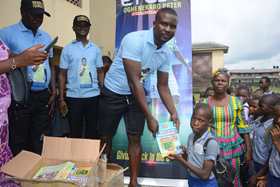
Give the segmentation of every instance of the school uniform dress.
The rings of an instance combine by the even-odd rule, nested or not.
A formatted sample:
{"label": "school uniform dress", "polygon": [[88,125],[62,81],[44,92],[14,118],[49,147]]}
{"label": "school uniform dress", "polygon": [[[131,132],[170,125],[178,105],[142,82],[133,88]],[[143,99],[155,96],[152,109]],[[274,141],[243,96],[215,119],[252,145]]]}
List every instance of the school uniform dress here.
{"label": "school uniform dress", "polygon": [[234,187],[241,186],[240,177],[240,158],[243,154],[245,149],[244,145],[243,140],[240,135],[241,134],[250,132],[251,128],[246,124],[242,114],[243,108],[241,101],[237,97],[233,96],[229,96],[229,101],[228,105],[224,106],[215,106],[209,98],[205,99],[203,102],[207,103],[211,107],[213,116],[213,128],[211,128],[211,131],[215,136],[220,148],[220,155],[236,170],[234,182]]}
{"label": "school uniform dress", "polygon": [[83,120],[85,120],[85,138],[98,138],[97,126],[98,106],[98,97],[100,94],[100,90],[98,84],[98,76],[97,69],[103,67],[101,51],[93,42],[89,41],[87,45],[83,46],[81,41],[75,40],[63,48],[59,68],[67,70],[66,99],[67,104],[69,111],[68,116],[70,127],[70,136],[74,138],[81,138],[83,134]]}
{"label": "school uniform dress", "polygon": [[267,120],[263,122],[261,122],[262,117],[261,117],[257,119],[254,124],[253,137],[252,145],[253,149],[253,158],[255,171],[256,173],[258,172],[264,167],[268,160],[270,149],[271,151],[271,147],[272,143],[270,138],[269,137],[269,129],[271,129],[273,125],[273,118]]}
{"label": "school uniform dress", "polygon": [[[52,48],[49,52],[49,56],[40,66],[28,66],[25,70],[27,81],[31,83],[30,94],[29,100],[23,104],[12,100],[11,106],[9,110],[10,128],[10,145],[13,153],[16,154],[22,150],[27,149],[39,154],[41,154],[42,146],[42,136],[49,134],[50,128],[50,119],[48,114],[49,110],[48,106],[48,102],[50,94],[48,89],[51,78],[51,73],[49,59],[53,57],[53,52]],[[0,30],[0,37],[9,48],[12,54],[19,54],[28,48],[38,44],[48,45],[51,41],[50,35],[39,28],[34,36],[32,31],[25,27],[21,20],[20,22]]]}
{"label": "school uniform dress", "polygon": [[[210,160],[214,161],[214,164],[216,164],[216,160],[219,153],[219,146],[213,135],[208,131],[206,131],[201,137],[194,142],[195,133],[189,134],[187,146],[188,160],[191,164],[197,167],[202,168],[203,166],[203,162],[206,160]],[[188,183],[190,187],[218,187],[217,182],[213,173],[212,171],[211,173],[208,180],[203,180],[201,179],[196,175],[190,171],[189,172],[188,179]],[[204,149],[204,145],[209,138],[211,138],[212,139],[208,141],[207,146],[205,151]]]}
{"label": "school uniform dress", "polygon": [[276,148],[275,145],[273,145],[271,155],[269,159],[269,170],[268,183],[268,187],[279,187],[280,185],[280,154]]}

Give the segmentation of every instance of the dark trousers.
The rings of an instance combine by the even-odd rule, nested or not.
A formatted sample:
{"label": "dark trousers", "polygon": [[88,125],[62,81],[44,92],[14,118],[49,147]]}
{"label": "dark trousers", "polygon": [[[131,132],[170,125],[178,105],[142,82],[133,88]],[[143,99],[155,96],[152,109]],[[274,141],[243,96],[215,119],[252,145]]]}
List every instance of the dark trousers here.
{"label": "dark trousers", "polygon": [[280,178],[278,178],[274,176],[269,172],[268,179],[268,187],[279,187],[280,183]]}
{"label": "dark trousers", "polygon": [[113,137],[117,130],[120,121],[123,116],[124,120],[127,134],[133,135],[137,135],[141,136],[143,132],[145,123],[145,117],[136,100],[134,96],[130,94],[131,95],[121,95],[114,92],[104,87],[103,94],[100,98],[99,105],[99,131],[101,136],[109,136]]}
{"label": "dark trousers", "polygon": [[[82,138],[83,136],[83,129],[84,131],[84,137],[87,138],[93,139],[97,139],[99,138],[97,130],[98,102],[98,96],[94,97],[86,98],[73,98],[67,97],[66,102],[67,100],[68,110],[69,108],[68,116],[70,128],[70,137],[73,138]],[[85,128],[83,128],[84,123],[85,124]]]}
{"label": "dark trousers", "polygon": [[48,135],[50,128],[50,120],[48,114],[48,105],[49,93],[47,89],[46,90],[34,92],[31,92],[30,98],[28,104],[24,105],[18,104],[12,101],[12,103],[9,109],[9,144],[11,148],[13,155],[17,154],[23,150],[28,150],[36,153],[41,155],[43,139],[43,135]]}

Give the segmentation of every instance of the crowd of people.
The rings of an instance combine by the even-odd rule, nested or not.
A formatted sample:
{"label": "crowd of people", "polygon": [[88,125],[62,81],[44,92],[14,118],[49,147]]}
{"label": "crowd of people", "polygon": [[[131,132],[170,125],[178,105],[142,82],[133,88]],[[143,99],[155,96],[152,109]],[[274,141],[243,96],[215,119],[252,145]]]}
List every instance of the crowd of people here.
{"label": "crowd of people", "polygon": [[[112,139],[116,132],[121,118],[124,118],[128,141],[128,149],[130,173],[130,187],[136,187],[141,159],[141,137],[145,123],[152,134],[156,134],[158,130],[158,122],[149,109],[145,95],[144,83],[155,71],[157,74],[157,88],[160,98],[167,109],[175,126],[179,129],[180,121],[168,85],[169,60],[170,50],[166,43],[173,38],[176,30],[178,20],[176,11],[170,8],[159,9],[155,17],[154,25],[151,29],[129,33],[123,38],[119,49],[113,61],[109,58],[102,55],[101,51],[96,44],[88,39],[91,23],[90,19],[84,15],[75,16],[72,29],[76,37],[62,49],[58,73],[53,61],[53,50],[47,51],[43,49],[52,41],[49,34],[40,29],[45,15],[50,17],[49,13],[45,11],[43,0],[22,0],[20,10],[22,19],[17,23],[0,30],[0,144],[0,167],[24,149],[40,154],[42,150],[42,143],[44,135],[50,135],[52,117],[57,107],[61,116],[67,118],[69,122],[69,132],[67,136],[74,138],[88,138],[101,140],[101,146],[105,146],[105,152],[110,162],[112,146]],[[188,178],[189,186],[216,186],[220,183],[213,169],[221,157],[231,169],[232,179],[228,185],[237,186],[271,186],[275,187],[280,185],[280,97],[269,89],[269,77],[263,77],[260,82],[260,88],[254,92],[246,86],[240,84],[232,94],[229,89],[230,75],[225,69],[220,69],[213,75],[211,88],[207,88],[203,98],[195,105],[191,121],[193,133],[189,136],[187,146],[182,148],[184,154],[176,155],[169,155],[169,159],[179,161],[189,172]],[[17,186],[20,185],[0,173],[0,186]]]}
{"label": "crowd of people", "polygon": [[[225,69],[219,69],[214,74],[212,78],[212,87],[207,88],[195,107],[193,113],[191,124],[193,132],[189,137],[185,153],[187,155],[170,155],[170,159],[179,161],[186,168],[191,172],[188,178],[189,186],[235,186],[247,186],[252,187],[257,186],[262,187],[267,186],[272,187],[276,187],[280,185],[280,115],[280,94],[274,93],[269,89],[271,80],[267,77],[261,77],[258,90],[253,91],[250,87],[241,84],[237,86],[235,90],[229,89],[230,84],[230,73]],[[229,167],[226,172],[228,172],[228,178],[223,178],[213,174],[217,163],[222,158]],[[232,180],[229,176],[233,173]]]}

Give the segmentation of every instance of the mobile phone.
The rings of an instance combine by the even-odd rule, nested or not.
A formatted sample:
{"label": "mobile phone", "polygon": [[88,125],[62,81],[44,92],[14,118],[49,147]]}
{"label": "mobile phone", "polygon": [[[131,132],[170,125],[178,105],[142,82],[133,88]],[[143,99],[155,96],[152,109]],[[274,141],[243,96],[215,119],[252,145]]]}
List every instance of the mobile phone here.
{"label": "mobile phone", "polygon": [[58,40],[58,36],[57,36],[45,47],[44,52],[45,50],[48,54],[50,50],[54,45],[55,45]]}

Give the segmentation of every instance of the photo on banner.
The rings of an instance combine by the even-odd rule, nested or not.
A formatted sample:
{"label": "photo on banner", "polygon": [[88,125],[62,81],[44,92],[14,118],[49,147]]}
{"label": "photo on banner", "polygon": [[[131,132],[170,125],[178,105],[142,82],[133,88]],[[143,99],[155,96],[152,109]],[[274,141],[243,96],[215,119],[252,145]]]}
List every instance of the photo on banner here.
{"label": "photo on banner", "polygon": [[[169,75],[169,87],[178,112],[181,123],[179,134],[181,144],[186,144],[188,135],[191,133],[190,120],[193,107],[192,82],[192,52],[191,31],[190,0],[116,0],[116,13],[116,52],[120,44],[121,40],[127,33],[139,30],[146,30],[152,28],[157,10],[161,8],[168,7],[175,9],[178,15],[178,23],[175,37],[167,43],[172,52],[171,65]],[[140,177],[157,178],[186,179],[186,170],[176,162],[172,162],[161,156],[156,140],[152,135],[145,124],[144,132],[141,139],[142,147],[142,159],[140,173]],[[156,86],[156,74],[149,77],[147,94],[146,96],[149,108],[155,118],[162,124],[170,120],[170,116],[159,97]],[[128,166],[127,137],[123,119],[122,119],[116,134],[113,140],[113,153],[114,161],[124,166]]]}

